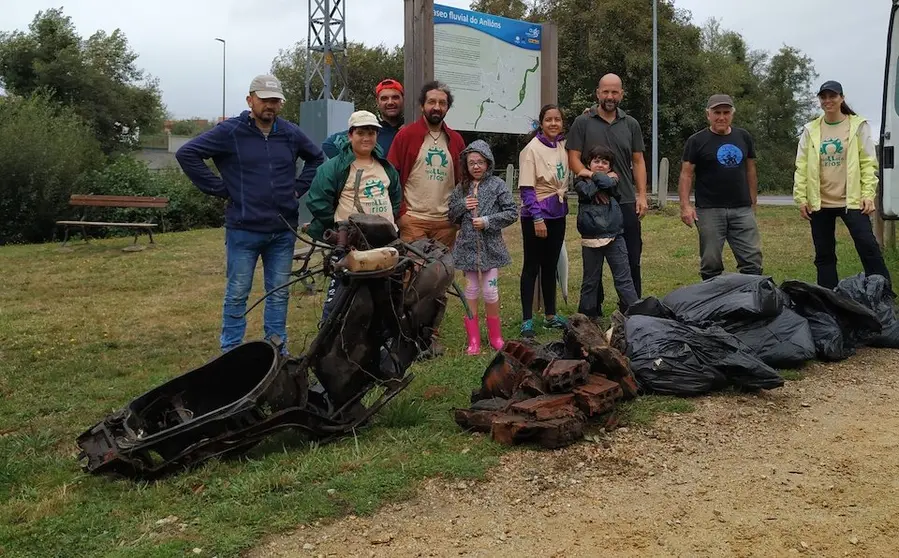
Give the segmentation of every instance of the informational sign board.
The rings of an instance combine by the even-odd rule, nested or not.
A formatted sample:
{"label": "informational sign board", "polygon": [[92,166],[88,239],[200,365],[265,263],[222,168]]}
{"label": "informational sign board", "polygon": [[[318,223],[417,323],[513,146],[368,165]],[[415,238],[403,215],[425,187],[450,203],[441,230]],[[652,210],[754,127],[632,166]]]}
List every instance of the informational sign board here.
{"label": "informational sign board", "polygon": [[454,103],[446,118],[447,125],[458,130],[519,134],[531,132],[540,109],[542,25],[456,8],[434,4],[434,78],[448,84],[454,96]]}

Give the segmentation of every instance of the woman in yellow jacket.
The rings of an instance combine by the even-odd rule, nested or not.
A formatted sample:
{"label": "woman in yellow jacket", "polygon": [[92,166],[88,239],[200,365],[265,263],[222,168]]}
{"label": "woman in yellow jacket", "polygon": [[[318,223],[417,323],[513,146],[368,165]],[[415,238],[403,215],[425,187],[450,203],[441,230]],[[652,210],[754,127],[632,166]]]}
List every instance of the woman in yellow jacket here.
{"label": "woman in yellow jacket", "polygon": [[841,84],[835,81],[827,81],[820,88],[817,96],[824,114],[803,127],[797,151],[793,195],[803,218],[810,221],[815,253],[818,285],[833,289],[838,283],[835,230],[837,217],[842,219],[852,238],[866,275],[883,275],[891,285],[890,276],[873,233],[870,216],[875,210],[874,201],[877,184],[876,170],[878,166],[870,126],[866,120],[851,110],[845,101]]}

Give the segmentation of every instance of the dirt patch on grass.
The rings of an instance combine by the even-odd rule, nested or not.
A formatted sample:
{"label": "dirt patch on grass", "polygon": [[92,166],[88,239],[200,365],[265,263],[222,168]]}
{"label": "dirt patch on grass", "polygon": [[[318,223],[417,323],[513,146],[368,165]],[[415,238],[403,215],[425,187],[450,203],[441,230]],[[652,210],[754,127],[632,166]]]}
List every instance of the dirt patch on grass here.
{"label": "dirt patch on grass", "polygon": [[349,517],[327,525],[306,526],[287,536],[269,539],[248,555],[258,558],[291,556],[779,556],[802,554],[830,556],[896,556],[899,552],[899,419],[895,401],[899,400],[899,351],[864,350],[848,361],[833,365],[816,364],[804,370],[804,380],[789,383],[782,389],[758,395],[727,394],[694,399],[695,412],[660,416],[650,427],[622,429],[555,452],[519,451],[508,454],[483,483],[426,481],[416,499],[381,510],[370,518]]}

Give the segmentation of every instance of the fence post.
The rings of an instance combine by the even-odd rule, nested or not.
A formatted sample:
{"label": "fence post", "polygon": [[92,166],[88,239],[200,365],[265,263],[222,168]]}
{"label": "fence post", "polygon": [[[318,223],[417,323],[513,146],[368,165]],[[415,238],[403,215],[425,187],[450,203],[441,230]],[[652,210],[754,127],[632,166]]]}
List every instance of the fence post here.
{"label": "fence post", "polygon": [[659,166],[658,189],[658,202],[660,208],[664,208],[667,204],[668,190],[669,159],[665,158],[662,158]]}

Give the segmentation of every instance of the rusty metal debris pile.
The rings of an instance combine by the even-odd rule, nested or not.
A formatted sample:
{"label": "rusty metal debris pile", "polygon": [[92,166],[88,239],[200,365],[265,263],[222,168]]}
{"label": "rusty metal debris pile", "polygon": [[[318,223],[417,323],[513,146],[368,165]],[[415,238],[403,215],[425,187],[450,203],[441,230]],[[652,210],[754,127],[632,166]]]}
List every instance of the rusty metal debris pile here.
{"label": "rusty metal debris pile", "polygon": [[466,430],[488,432],[495,441],[506,444],[533,443],[549,448],[563,447],[580,439],[587,421],[612,411],[619,400],[636,396],[637,386],[626,359],[619,351],[609,345],[600,329],[583,315],[573,315],[561,341],[535,347],[518,341],[509,341],[488,365],[479,388],[471,394],[471,408],[454,410],[456,422]]}
{"label": "rusty metal debris pile", "polygon": [[451,252],[439,242],[424,240],[409,244],[399,240],[394,225],[379,216],[353,215],[328,237],[331,244],[309,244],[325,253],[322,266],[308,270],[306,265],[292,274],[297,277],[278,289],[318,274],[335,278],[340,284],[330,313],[305,351],[296,358],[283,353],[281,340],[249,341],[131,400],[80,435],[77,440],[83,469],[91,473],[150,478],[183,469],[206,460],[247,450],[275,431],[291,429],[321,443],[355,432],[414,379],[409,369],[443,319],[447,289],[452,285],[453,267]]}

